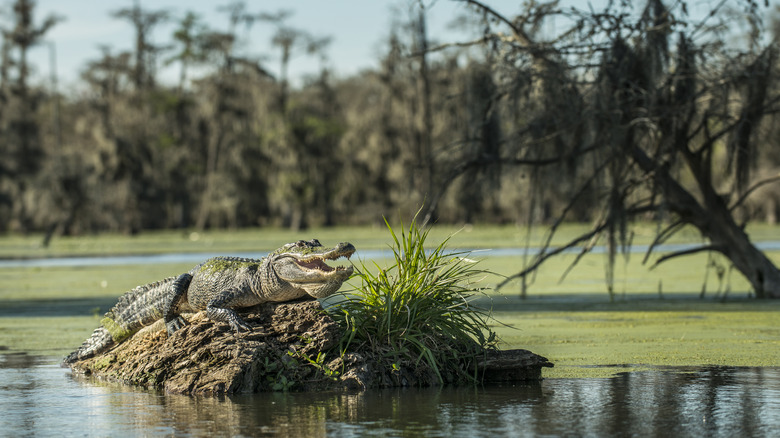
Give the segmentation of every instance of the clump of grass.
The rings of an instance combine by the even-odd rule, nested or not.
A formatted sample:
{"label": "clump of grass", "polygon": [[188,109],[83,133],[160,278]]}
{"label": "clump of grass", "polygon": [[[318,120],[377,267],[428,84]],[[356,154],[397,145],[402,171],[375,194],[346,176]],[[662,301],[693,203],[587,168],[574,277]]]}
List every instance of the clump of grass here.
{"label": "clump of grass", "polygon": [[362,285],[335,307],[334,317],[346,328],[341,350],[368,351],[385,361],[384,365],[396,370],[402,364],[409,364],[415,367],[422,361],[434,371],[440,383],[476,378],[475,359],[496,344],[496,336],[487,323],[491,318],[489,310],[474,305],[473,298],[478,294],[485,294],[474,285],[478,277],[484,277],[488,272],[477,268],[474,262],[466,258],[466,252],[451,252],[446,249],[447,239],[434,249],[426,252],[424,245],[430,229],[420,230],[413,220],[407,232],[402,223],[400,237],[385,220],[393,240],[394,263],[385,269],[374,263],[374,273],[362,261],[357,275]]}

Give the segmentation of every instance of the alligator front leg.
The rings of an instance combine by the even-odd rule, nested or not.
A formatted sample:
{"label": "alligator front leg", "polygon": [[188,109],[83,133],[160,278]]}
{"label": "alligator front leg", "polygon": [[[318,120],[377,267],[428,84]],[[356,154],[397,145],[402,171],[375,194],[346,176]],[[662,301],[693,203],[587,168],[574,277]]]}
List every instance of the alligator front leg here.
{"label": "alligator front leg", "polygon": [[182,317],[178,313],[180,305],[185,300],[187,290],[192,279],[192,275],[188,273],[184,273],[174,280],[170,288],[170,297],[164,308],[164,320],[168,336],[170,336],[175,332],[183,327],[186,323]]}
{"label": "alligator front leg", "polygon": [[247,291],[237,288],[232,288],[221,292],[218,296],[209,301],[206,308],[206,316],[213,321],[218,321],[228,323],[235,332],[251,331],[253,329],[242,320],[232,308],[239,307],[244,307],[243,303],[246,299]]}

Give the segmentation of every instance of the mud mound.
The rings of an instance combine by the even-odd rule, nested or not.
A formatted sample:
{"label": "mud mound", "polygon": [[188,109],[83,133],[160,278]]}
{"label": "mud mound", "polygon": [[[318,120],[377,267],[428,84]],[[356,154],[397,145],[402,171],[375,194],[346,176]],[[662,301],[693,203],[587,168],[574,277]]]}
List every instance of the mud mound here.
{"label": "mud mound", "polygon": [[[211,395],[281,390],[313,390],[358,389],[393,386],[429,386],[439,383],[435,372],[422,364],[403,364],[386,370],[369,352],[351,351],[340,357],[337,346],[342,333],[338,324],[325,313],[317,300],[266,304],[242,311],[242,317],[253,328],[252,332],[236,334],[226,325],[208,320],[202,312],[189,315],[189,324],[168,338],[161,322],[146,328],[113,349],[101,355],[71,364],[75,372],[103,379],[149,388],[159,388],[171,393]],[[546,359],[525,350],[487,351],[484,359],[478,362],[481,377],[486,381],[524,381],[541,379],[541,367],[553,366]]]}

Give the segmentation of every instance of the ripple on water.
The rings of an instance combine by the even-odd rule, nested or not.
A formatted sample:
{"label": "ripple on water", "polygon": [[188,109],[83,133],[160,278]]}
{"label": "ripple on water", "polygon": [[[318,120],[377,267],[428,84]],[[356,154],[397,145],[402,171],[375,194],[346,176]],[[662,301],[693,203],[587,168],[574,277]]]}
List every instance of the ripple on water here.
{"label": "ripple on water", "polygon": [[355,393],[271,393],[218,398],[196,398],[168,395],[119,385],[103,383],[77,376],[55,364],[55,360],[20,354],[0,354],[0,430],[10,436],[87,436],[252,435],[311,436],[416,435],[441,437],[570,435],[575,436],[659,435],[696,436],[768,436],[780,429],[780,368],[735,368],[731,367],[677,368],[666,367],[621,373],[612,378],[548,379],[540,383],[510,386],[379,390]]}

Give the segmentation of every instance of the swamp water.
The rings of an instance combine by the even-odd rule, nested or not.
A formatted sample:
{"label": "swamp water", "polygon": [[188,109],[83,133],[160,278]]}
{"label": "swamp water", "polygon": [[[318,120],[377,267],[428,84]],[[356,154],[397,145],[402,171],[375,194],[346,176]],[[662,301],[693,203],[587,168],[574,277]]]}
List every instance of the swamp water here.
{"label": "swamp water", "polygon": [[[57,366],[59,358],[0,351],[0,436],[307,436],[429,436],[433,437],[614,436],[780,436],[780,367],[709,367],[689,368],[659,367],[621,373],[609,378],[548,379],[534,384],[507,386],[382,390],[351,393],[269,393],[217,398],[197,398],[171,395],[83,378]],[[187,255],[171,254],[158,256],[1,260],[0,268],[78,267],[123,264],[165,264],[203,261],[205,254]],[[27,305],[0,308],[0,315],[29,317]],[[58,301],[52,314],[41,313],[42,303],[36,303],[36,317],[58,316],[69,307]],[[518,255],[517,249],[509,249],[483,255]],[[113,305],[114,299],[99,301],[100,305]],[[78,302],[79,312],[90,307]],[[771,242],[777,250],[780,242]]]}
{"label": "swamp water", "polygon": [[55,359],[18,354],[0,355],[0,435],[11,436],[338,436],[426,436],[436,437],[515,436],[770,436],[780,434],[780,368],[659,368],[621,373],[609,378],[547,379],[539,383],[505,386],[379,390],[349,393],[267,393],[216,398],[198,398],[171,395],[100,382],[71,374],[54,363]]}

